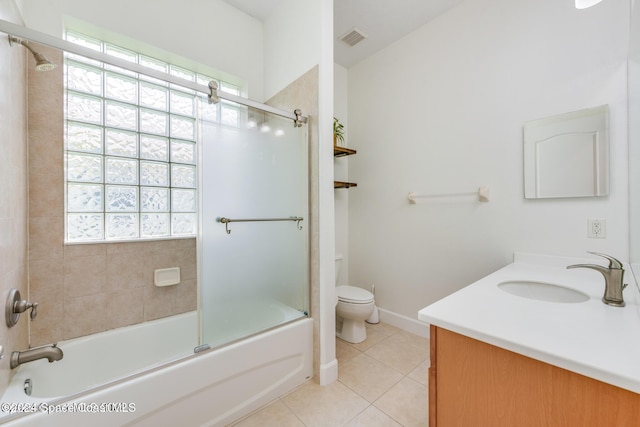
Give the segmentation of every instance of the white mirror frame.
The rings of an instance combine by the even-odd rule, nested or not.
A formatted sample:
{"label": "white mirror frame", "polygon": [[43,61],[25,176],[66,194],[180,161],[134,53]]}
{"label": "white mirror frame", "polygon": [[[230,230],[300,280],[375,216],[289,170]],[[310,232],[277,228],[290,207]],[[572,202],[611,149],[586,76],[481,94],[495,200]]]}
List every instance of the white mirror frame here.
{"label": "white mirror frame", "polygon": [[584,197],[605,196],[609,195],[609,110],[607,104],[599,107],[571,112],[524,123],[524,194],[526,199],[541,198]]}

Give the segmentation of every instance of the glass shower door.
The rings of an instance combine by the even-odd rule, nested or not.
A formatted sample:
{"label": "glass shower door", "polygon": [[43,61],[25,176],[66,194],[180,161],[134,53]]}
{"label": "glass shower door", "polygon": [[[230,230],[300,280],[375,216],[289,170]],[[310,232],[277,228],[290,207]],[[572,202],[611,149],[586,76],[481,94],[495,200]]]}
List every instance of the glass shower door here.
{"label": "glass shower door", "polygon": [[[232,112],[227,118],[226,124],[202,121],[202,140],[200,158],[200,240],[199,245],[201,329],[202,343],[217,347],[291,321],[307,316],[309,304],[308,161],[307,126],[295,127],[293,121],[272,114],[230,104],[203,107],[206,108],[230,108]],[[303,218],[299,222],[289,217]],[[232,222],[223,223],[222,217]]]}

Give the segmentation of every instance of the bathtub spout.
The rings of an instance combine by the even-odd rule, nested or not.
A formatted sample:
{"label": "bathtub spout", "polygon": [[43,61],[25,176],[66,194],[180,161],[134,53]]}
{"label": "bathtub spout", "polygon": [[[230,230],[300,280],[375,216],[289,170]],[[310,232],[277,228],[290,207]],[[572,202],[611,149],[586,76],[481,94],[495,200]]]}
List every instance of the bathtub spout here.
{"label": "bathtub spout", "polygon": [[12,352],[10,363],[10,368],[13,369],[22,364],[41,359],[46,358],[50,363],[56,361],[63,359],[63,351],[58,347],[56,342],[53,345],[49,346],[40,347],[20,352],[16,351]]}

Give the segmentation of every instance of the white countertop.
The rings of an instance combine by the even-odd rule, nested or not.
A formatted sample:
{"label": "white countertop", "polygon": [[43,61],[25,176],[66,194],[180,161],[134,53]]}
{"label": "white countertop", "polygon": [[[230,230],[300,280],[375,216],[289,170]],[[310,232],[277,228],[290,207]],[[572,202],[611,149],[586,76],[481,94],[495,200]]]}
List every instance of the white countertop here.
{"label": "white countertop", "polygon": [[[574,258],[527,254],[515,254],[513,263],[419,311],[418,319],[428,323],[625,389],[640,394],[640,295],[629,266],[625,265],[624,282],[630,285],[622,292],[627,306],[620,308],[606,305],[601,301],[604,291],[604,279],[601,273],[590,269],[566,269],[566,265],[582,263],[608,265],[604,258],[588,255],[583,258]],[[539,301],[509,294],[499,289],[497,284],[509,280],[521,280],[545,282],[578,290],[590,296],[588,301],[580,303],[562,303]]]}

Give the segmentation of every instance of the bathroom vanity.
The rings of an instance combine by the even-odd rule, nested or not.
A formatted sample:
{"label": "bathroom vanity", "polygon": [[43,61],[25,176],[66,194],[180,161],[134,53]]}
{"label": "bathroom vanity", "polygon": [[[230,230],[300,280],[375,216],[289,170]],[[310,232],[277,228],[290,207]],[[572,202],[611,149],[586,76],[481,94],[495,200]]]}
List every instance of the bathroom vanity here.
{"label": "bathroom vanity", "polygon": [[579,263],[606,264],[596,257],[581,259],[523,254],[516,254],[512,264],[421,310],[418,318],[431,324],[431,365],[429,371],[429,406],[431,427],[470,426],[532,426],[637,426],[640,422],[640,297],[630,269],[626,271],[625,307],[613,307],[601,303],[605,282],[598,272],[579,269],[566,270],[566,266]]}

